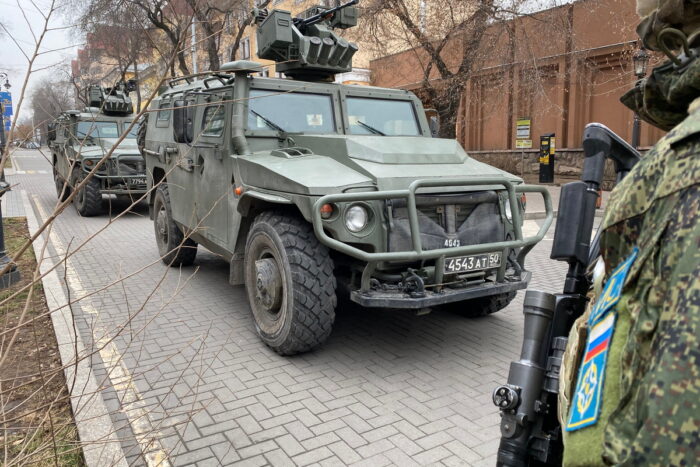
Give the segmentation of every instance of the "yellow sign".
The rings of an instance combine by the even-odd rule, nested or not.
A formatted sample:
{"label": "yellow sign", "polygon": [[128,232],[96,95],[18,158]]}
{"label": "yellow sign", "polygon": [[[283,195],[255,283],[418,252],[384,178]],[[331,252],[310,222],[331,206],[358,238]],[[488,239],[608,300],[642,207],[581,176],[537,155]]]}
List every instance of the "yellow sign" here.
{"label": "yellow sign", "polygon": [[532,148],[532,140],[527,139],[529,140],[516,140],[516,148],[519,149],[528,149]]}
{"label": "yellow sign", "polygon": [[516,120],[516,140],[526,140],[530,138],[531,130],[531,119],[523,117]]}
{"label": "yellow sign", "polygon": [[539,163],[541,164],[548,165],[549,163],[549,155],[545,156],[541,156],[539,159]]}
{"label": "yellow sign", "polygon": [[555,137],[551,137],[550,142],[550,154],[555,154],[556,150],[556,141]]}

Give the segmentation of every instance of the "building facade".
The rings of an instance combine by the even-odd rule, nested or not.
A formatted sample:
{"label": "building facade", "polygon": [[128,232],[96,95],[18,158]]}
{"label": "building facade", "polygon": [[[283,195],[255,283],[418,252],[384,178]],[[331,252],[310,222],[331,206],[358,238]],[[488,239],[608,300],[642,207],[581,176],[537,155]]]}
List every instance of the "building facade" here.
{"label": "building facade", "polygon": [[[574,171],[581,163],[581,143],[584,127],[589,122],[602,122],[629,142],[632,136],[633,113],[619,102],[620,97],[635,84],[636,78],[633,69],[632,57],[639,47],[635,28],[639,20],[635,12],[635,0],[581,0],[571,4],[525,16],[488,28],[481,42],[483,57],[468,76],[460,102],[456,136],[470,153],[497,165],[512,167],[507,161],[519,160],[525,155],[529,161],[536,160],[540,135],[555,133],[561,172],[569,165]],[[372,61],[373,85],[395,87],[420,91],[425,61],[420,49],[413,49]],[[640,147],[652,146],[664,133],[642,122]],[[524,126],[529,122],[529,136],[524,139]],[[649,67],[654,66],[661,58],[653,57]],[[446,56],[455,52],[446,46]],[[456,39],[452,48],[461,46]],[[517,137],[520,122],[521,138]]]}

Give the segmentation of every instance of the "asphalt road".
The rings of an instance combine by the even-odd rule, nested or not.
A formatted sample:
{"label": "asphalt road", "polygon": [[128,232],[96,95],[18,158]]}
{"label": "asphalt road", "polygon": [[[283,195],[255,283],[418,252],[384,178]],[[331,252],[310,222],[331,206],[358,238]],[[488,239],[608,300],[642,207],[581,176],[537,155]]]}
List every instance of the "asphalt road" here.
{"label": "asphalt road", "polygon": [[[424,316],[398,311],[339,309],[333,334],[325,345],[311,353],[290,358],[277,356],[257,338],[243,287],[229,286],[227,262],[201,248],[195,266],[172,270],[159,262],[152,225],[144,205],[116,220],[107,215],[82,219],[71,206],[58,217],[52,230],[48,256],[61,256],[85,243],[69,258],[64,291],[72,299],[80,299],[71,307],[86,347],[100,350],[93,356],[93,369],[129,465],[155,465],[160,458],[174,465],[314,465],[494,465],[499,436],[499,417],[491,402],[491,389],[505,381],[510,361],[517,357],[522,335],[522,291],[508,309],[486,318],[466,319],[440,310]],[[17,151],[13,157],[15,174],[8,177],[18,197],[24,189],[28,206],[41,221],[53,211],[57,201],[49,164],[39,151]],[[533,273],[532,287],[556,293],[562,287],[566,266],[548,259],[553,230],[530,254],[527,266]],[[118,215],[126,205],[113,202],[111,217]],[[526,221],[526,231],[536,231],[540,221]],[[103,343],[110,342],[108,354]]]}

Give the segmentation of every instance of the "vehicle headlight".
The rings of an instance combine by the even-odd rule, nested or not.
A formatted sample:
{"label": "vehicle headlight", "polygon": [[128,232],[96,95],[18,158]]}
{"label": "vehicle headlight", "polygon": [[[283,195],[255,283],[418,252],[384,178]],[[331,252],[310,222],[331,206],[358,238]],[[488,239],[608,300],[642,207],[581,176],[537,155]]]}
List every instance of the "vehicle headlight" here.
{"label": "vehicle headlight", "polygon": [[366,208],[360,205],[353,205],[346,211],[345,218],[345,224],[348,230],[354,233],[360,232],[362,230],[367,226],[369,218],[368,212]]}
{"label": "vehicle headlight", "polygon": [[508,220],[512,222],[512,212],[510,203],[507,199],[505,202],[505,214]]}

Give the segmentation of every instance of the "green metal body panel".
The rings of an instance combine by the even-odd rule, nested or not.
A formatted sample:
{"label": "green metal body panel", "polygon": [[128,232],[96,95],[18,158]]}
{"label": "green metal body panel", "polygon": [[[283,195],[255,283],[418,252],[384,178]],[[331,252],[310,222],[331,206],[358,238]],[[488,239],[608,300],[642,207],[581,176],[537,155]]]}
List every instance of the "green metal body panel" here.
{"label": "green metal body panel", "polygon": [[[419,268],[428,280],[443,280],[444,258],[488,252],[503,252],[503,263],[479,292],[471,285],[471,296],[525,288],[530,277],[524,270],[524,255],[542,238],[553,217],[548,191],[542,187],[523,185],[520,178],[470,158],[457,141],[433,138],[421,103],[414,94],[400,90],[241,76],[240,72],[235,78],[191,82],[171,88],[153,102],[147,128],[145,152],[149,188],[162,181],[168,182],[173,219],[182,229],[207,248],[231,260],[234,268],[242,257],[248,225],[260,211],[277,207],[295,210],[313,225],[317,238],[335,253],[337,262],[358,273],[357,279],[349,279],[351,291],[368,292],[370,281],[375,271],[405,271],[410,267]],[[451,248],[428,248],[420,243],[420,231],[425,218],[416,206],[416,199],[428,195],[467,196],[473,193],[494,193],[501,240]],[[256,117],[248,115],[250,101],[240,102],[233,87],[243,85],[252,92],[265,91],[261,97],[296,94],[324,96],[332,103],[332,123],[327,124],[325,134],[283,132],[270,128],[248,128],[247,122]],[[347,100],[354,97],[386,100],[408,104],[415,115],[416,136],[352,135],[354,123],[348,113]],[[541,194],[546,200],[547,219],[537,235],[524,239],[521,230],[521,205],[517,195],[524,192]],[[410,221],[411,247],[405,251],[388,251],[392,220],[387,212],[390,202],[404,199]],[[194,141],[190,144],[174,142],[171,110],[176,99],[186,99],[194,108]],[[349,206],[358,203],[367,208],[371,218],[370,225],[357,234],[345,228],[344,216]],[[215,112],[218,107],[224,121],[216,125],[221,131],[211,136],[209,116]],[[330,219],[321,218],[320,207],[327,203],[335,205],[338,209]],[[264,116],[271,121],[285,116],[281,113]],[[515,259],[504,260],[517,252],[519,266],[511,264]],[[515,275],[508,288],[503,283],[507,275]],[[239,135],[244,135],[245,145],[234,143]],[[308,113],[297,118],[312,120]],[[237,127],[232,122],[244,122],[243,128]],[[459,299],[458,293],[445,301]],[[512,214],[506,215],[507,203]],[[237,153],[243,146],[247,153]]]}

